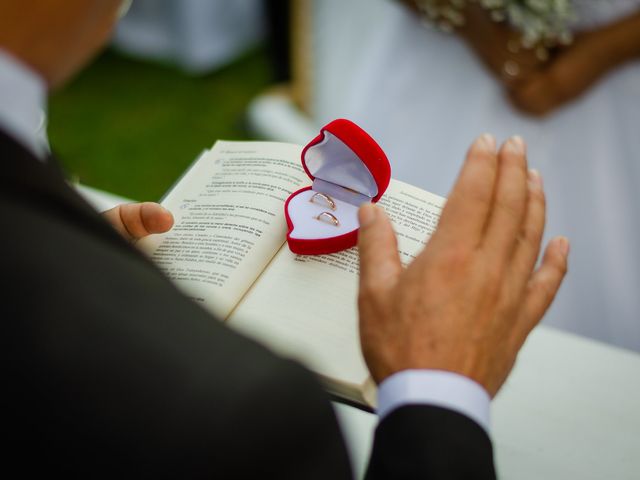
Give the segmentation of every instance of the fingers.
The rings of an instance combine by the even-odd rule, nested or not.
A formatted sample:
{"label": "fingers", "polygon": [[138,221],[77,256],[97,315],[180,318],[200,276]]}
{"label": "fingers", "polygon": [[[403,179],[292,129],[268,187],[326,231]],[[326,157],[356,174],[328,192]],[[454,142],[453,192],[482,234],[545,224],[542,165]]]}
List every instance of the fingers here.
{"label": "fingers", "polygon": [[173,218],[172,214],[157,203],[149,202],[118,205],[114,208],[103,213],[104,218],[122,235],[129,240],[136,240],[154,233],[162,233],[167,231],[173,226]]}
{"label": "fingers", "polygon": [[530,170],[528,174],[528,195],[525,219],[521,228],[519,237],[510,268],[510,287],[520,295],[529,279],[534,268],[540,251],[546,216],[546,203],[540,175],[536,170]]}
{"label": "fingers", "polygon": [[527,167],[524,141],[518,135],[509,139],[501,148],[498,154],[498,171],[492,208],[483,244],[496,262],[504,263],[511,257],[515,243],[521,228],[526,211],[528,193],[527,188]]}
{"label": "fingers", "polygon": [[440,220],[437,235],[447,241],[451,240],[471,243],[475,246],[480,242],[491,208],[493,194],[497,171],[496,142],[494,137],[488,134],[484,134],[476,139],[469,150],[464,164],[456,182],[450,194]]}
{"label": "fingers", "polygon": [[147,234],[163,233],[171,229],[173,225],[173,217],[172,213],[155,202],[145,202],[140,204],[139,215],[142,224]]}
{"label": "fingers", "polygon": [[390,221],[386,214],[374,204],[366,204],[361,207],[358,214],[360,224],[358,244],[360,261],[360,291],[369,291],[393,285],[402,271],[402,267],[397,248],[397,240]]}
{"label": "fingers", "polygon": [[549,74],[538,74],[509,91],[509,97],[512,103],[518,108],[528,114],[539,116],[543,116],[553,109],[553,107],[561,102],[556,97],[556,92],[549,78]]}
{"label": "fingers", "polygon": [[569,248],[569,241],[564,237],[556,237],[549,244],[546,249],[541,265],[538,269],[532,276],[528,284],[524,307],[524,317],[526,324],[526,334],[537,325],[557,294],[563,279],[567,271]]}

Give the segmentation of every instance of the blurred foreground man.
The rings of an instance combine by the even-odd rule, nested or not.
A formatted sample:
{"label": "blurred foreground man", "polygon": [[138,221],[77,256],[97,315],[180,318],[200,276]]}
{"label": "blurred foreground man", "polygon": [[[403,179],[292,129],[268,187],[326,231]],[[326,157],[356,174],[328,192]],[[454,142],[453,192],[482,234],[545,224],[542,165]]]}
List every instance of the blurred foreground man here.
{"label": "blurred foreground man", "polygon": [[[64,478],[352,478],[344,443],[328,398],[309,372],[231,331],[186,298],[116,230],[134,238],[171,227],[171,215],[152,204],[124,206],[101,218],[68,186],[35,135],[47,89],[58,86],[75,73],[106,40],[121,3],[115,0],[3,0],[0,6],[0,213],[4,226],[0,239],[4,265],[0,315],[5,325],[3,355],[4,396],[2,422],[5,436],[4,465],[27,478],[41,472]],[[504,382],[528,333],[539,321],[555,295],[565,272],[569,244],[563,237],[552,240],[536,270],[545,215],[544,197],[539,176],[527,170],[524,142],[515,136],[496,151],[495,139],[484,134],[473,145],[435,233],[423,253],[406,269],[399,263],[394,232],[385,214],[372,204],[361,209],[361,276],[359,301],[362,348],[373,378],[379,383],[379,423],[367,477],[372,478],[495,478],[489,429],[489,402]]]}

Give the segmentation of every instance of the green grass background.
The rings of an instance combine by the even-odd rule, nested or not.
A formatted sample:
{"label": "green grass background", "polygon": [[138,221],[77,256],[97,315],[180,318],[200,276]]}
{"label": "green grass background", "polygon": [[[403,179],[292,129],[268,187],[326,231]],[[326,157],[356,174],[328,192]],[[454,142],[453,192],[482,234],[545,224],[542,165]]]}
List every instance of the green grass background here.
{"label": "green grass background", "polygon": [[199,77],[189,76],[170,66],[155,64],[128,58],[108,50],[62,90],[54,93],[50,98],[48,132],[52,149],[71,177],[85,184],[138,200],[158,200],[202,150],[211,146],[216,139],[246,139],[251,137],[244,127],[244,116],[249,101],[270,83],[271,73],[265,49],[257,49],[215,73]]}

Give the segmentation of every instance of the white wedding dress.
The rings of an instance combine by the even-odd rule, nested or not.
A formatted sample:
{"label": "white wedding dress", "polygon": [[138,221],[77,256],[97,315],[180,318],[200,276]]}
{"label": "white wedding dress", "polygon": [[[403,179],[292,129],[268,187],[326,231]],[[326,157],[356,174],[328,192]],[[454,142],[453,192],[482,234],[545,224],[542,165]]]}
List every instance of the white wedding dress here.
{"label": "white wedding dress", "polygon": [[[483,132],[492,132],[501,141],[513,134],[520,134],[528,141],[530,165],[542,173],[548,198],[547,238],[563,233],[571,239],[570,271],[557,299],[545,320],[546,324],[640,351],[640,62],[631,63],[610,74],[579,99],[540,121],[516,112],[506,100],[501,87],[459,38],[425,28],[417,17],[391,0],[321,0],[314,2],[315,72],[313,115],[318,125],[341,115],[354,120],[375,137],[389,155],[394,177],[445,196],[451,188],[471,140]],[[637,11],[640,0],[578,0],[576,5],[581,18],[578,29],[596,27]]]}

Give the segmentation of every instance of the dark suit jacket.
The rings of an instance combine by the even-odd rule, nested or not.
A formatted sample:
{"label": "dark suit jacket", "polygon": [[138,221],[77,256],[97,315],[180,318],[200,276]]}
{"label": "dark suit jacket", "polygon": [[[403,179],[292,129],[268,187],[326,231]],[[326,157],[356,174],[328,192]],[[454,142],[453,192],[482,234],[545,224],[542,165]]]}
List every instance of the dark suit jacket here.
{"label": "dark suit jacket", "polygon": [[[330,403],[312,375],[297,364],[274,355],[261,346],[227,329],[181,293],[148,261],[118,235],[66,182],[52,162],[41,162],[0,131],[0,245],[2,260],[0,317],[4,326],[2,354],[4,388],[2,397],[3,471],[18,471],[26,478],[39,471],[64,478],[263,478],[336,479],[352,477],[343,439]],[[393,411],[378,427],[368,474],[370,478],[494,478],[490,438],[477,424],[462,415],[437,407],[409,406]]]}

